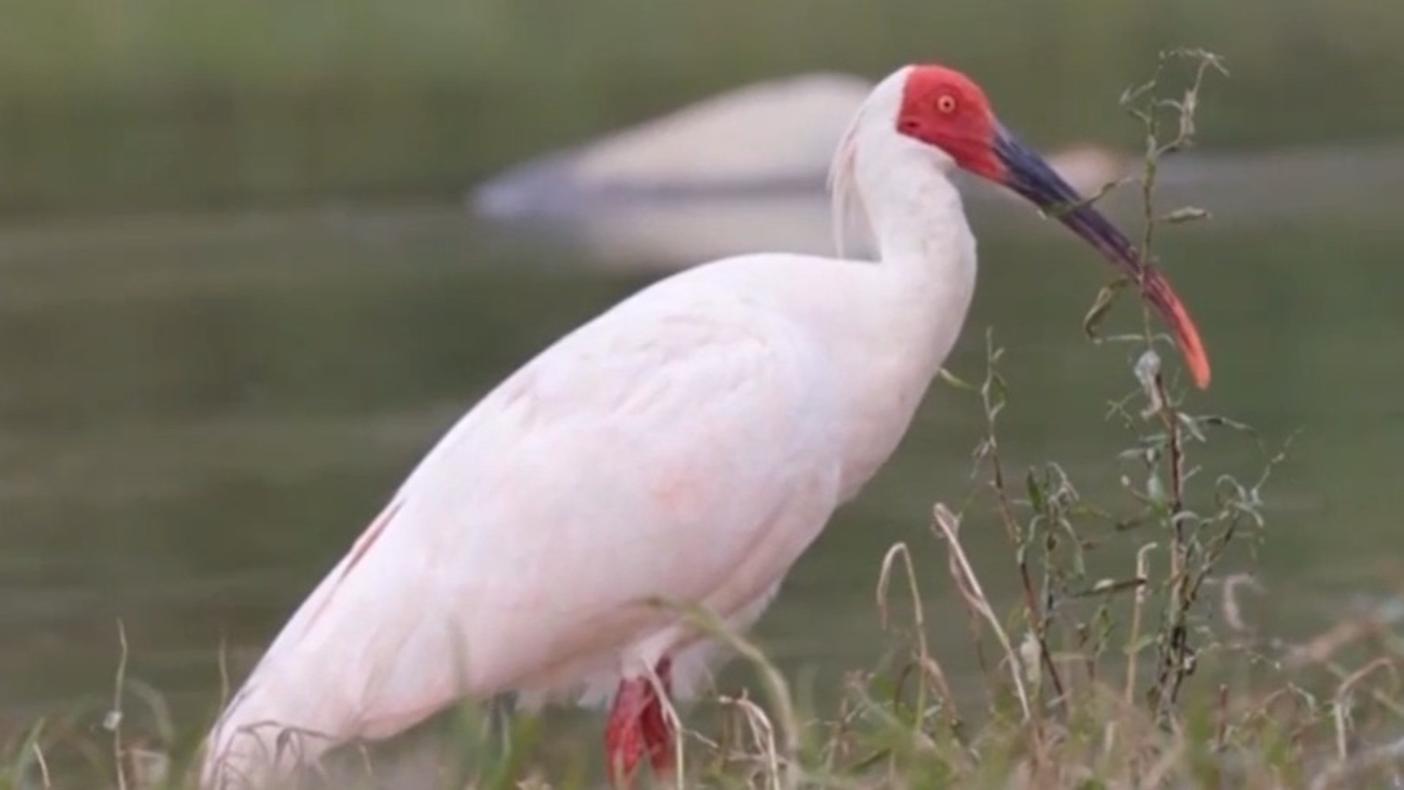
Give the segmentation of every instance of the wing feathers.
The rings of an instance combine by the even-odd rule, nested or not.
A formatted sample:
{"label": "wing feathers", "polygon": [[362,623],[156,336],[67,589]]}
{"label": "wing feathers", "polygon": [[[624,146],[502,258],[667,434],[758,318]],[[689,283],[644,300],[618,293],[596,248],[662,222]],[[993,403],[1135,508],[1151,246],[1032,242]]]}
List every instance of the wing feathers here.
{"label": "wing feathers", "polygon": [[[740,607],[768,591],[828,517],[835,500],[830,426],[833,406],[823,349],[813,347],[783,318],[724,291],[640,294],[557,343],[494,390],[445,436],[284,629],[212,736],[213,754],[229,750],[228,732],[261,718],[327,731],[335,740],[386,735],[461,697],[577,680],[561,668],[596,671],[598,663],[659,631],[676,616],[640,605],[655,596],[702,602],[721,590]],[[793,535],[766,537],[780,523]]]}

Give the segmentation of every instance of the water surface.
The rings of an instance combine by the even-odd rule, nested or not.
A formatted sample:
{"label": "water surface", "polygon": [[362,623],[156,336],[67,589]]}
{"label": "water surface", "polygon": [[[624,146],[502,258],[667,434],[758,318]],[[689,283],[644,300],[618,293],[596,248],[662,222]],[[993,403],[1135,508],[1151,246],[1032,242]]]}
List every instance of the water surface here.
{"label": "water surface", "polygon": [[[560,235],[475,224],[454,205],[394,205],[261,213],[196,215],[23,225],[0,228],[0,713],[6,730],[45,710],[106,696],[117,653],[115,620],[124,620],[132,647],[131,673],[163,690],[189,718],[206,712],[218,694],[217,647],[225,640],[236,676],[247,669],[284,619],[375,513],[422,453],[482,392],[551,340],[658,275]],[[1161,253],[1203,329],[1215,363],[1215,386],[1192,406],[1245,419],[1274,440],[1300,429],[1293,459],[1270,488],[1272,531],[1257,551],[1274,621],[1299,632],[1328,620],[1389,571],[1404,550],[1393,498],[1404,441],[1404,315],[1399,306],[1404,234],[1393,199],[1404,182],[1397,174],[1328,192],[1329,199],[1272,211],[1252,210],[1272,197],[1219,183],[1200,201],[1220,210],[1217,222],[1171,231]],[[1005,426],[1005,453],[1012,468],[1056,458],[1095,495],[1116,501],[1114,455],[1128,436],[1102,418],[1105,403],[1131,387],[1123,351],[1089,346],[1079,332],[1079,318],[1106,273],[1085,248],[1024,210],[986,201],[975,206],[983,271],[973,313],[948,367],[969,379],[980,376],[986,327],[1007,347],[1012,399]],[[910,540],[924,569],[936,647],[958,673],[971,667],[964,621],[939,570],[942,553],[925,529],[930,504],[964,497],[981,416],[969,397],[937,386],[895,460],[801,560],[758,634],[787,665],[813,667],[822,681],[873,660],[883,651],[871,598],[878,562],[893,540]],[[966,527],[969,546],[990,588],[1008,602],[1007,553],[993,521],[978,512]],[[1250,469],[1252,452],[1237,448],[1224,455],[1235,468]],[[1106,549],[1119,562],[1129,542]],[[1243,551],[1232,565],[1251,568]]]}

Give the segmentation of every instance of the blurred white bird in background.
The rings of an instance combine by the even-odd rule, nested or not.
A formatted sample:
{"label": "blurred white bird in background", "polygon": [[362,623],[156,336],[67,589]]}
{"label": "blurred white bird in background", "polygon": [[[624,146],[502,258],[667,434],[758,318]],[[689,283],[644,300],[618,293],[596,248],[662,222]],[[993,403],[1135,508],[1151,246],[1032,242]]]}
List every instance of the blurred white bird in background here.
{"label": "blurred white bird in background", "polygon": [[1167,282],[1137,258],[1131,245],[1057,174],[998,124],[980,88],[960,73],[938,66],[911,66],[892,74],[872,91],[839,146],[832,170],[837,215],[850,205],[865,217],[880,250],[880,262],[770,253],[731,258],[692,268],[650,286],[555,343],[488,394],[434,448],[287,624],[210,732],[202,777],[208,788],[252,787],[287,774],[341,743],[392,736],[461,699],[517,692],[524,703],[553,699],[611,703],[605,741],[612,780],[627,785],[645,759],[661,774],[672,768],[674,734],[663,695],[689,696],[706,678],[715,647],[675,609],[649,604],[660,599],[709,608],[738,629],[757,619],[791,566],[842,503],[856,495],[893,451],[961,329],[976,281],[975,245],[951,176],[958,167],[1008,187],[1049,211],[1135,278],[1175,334],[1196,383],[1207,386],[1210,369],[1196,329]]}
{"label": "blurred white bird in background", "polygon": [[[665,114],[569,148],[548,152],[497,174],[467,194],[470,212],[489,223],[522,226],[535,235],[545,231],[588,253],[590,262],[607,268],[675,271],[708,259],[765,249],[821,254],[830,251],[830,211],[824,185],[832,155],[854,115],[874,87],[870,80],[843,73],[809,73],[743,85],[702,99]],[[1080,193],[1094,193],[1129,172],[1133,159],[1094,144],[1078,144],[1050,154],[1048,163]],[[874,251],[861,238],[851,251],[869,257]]]}

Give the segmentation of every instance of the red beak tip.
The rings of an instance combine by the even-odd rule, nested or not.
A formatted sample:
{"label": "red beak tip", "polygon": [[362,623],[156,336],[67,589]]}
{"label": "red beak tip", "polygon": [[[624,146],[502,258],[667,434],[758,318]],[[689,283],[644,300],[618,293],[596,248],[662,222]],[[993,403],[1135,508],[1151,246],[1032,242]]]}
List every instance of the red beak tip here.
{"label": "red beak tip", "polygon": [[1192,371],[1193,378],[1196,385],[1200,390],[1207,390],[1211,382],[1211,372],[1206,361],[1201,361],[1201,364],[1195,367]]}
{"label": "red beak tip", "polygon": [[1184,349],[1184,359],[1196,387],[1201,390],[1207,390],[1211,382],[1211,368],[1207,356],[1202,347],[1197,345]]}

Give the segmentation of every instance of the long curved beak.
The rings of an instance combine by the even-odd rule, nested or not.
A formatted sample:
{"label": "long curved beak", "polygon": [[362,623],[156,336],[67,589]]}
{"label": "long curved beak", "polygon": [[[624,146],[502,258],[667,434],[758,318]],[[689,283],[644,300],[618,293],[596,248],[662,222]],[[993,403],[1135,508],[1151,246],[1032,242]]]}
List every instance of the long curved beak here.
{"label": "long curved beak", "polygon": [[1201,389],[1208,388],[1211,376],[1208,357],[1194,322],[1166,278],[1148,262],[1142,260],[1134,247],[1120,231],[1090,205],[1038,155],[1026,147],[1004,127],[997,126],[993,150],[1004,169],[1002,183],[1039,206],[1099,250],[1105,258],[1141,286],[1143,296],[1159,314],[1176,339],[1195,384]]}

